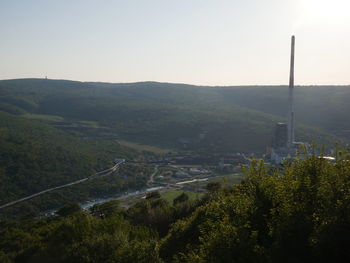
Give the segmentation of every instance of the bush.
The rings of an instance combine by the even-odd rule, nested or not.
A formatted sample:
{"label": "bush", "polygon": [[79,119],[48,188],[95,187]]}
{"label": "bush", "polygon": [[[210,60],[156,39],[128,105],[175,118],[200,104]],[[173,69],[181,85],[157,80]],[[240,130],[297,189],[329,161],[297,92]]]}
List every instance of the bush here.
{"label": "bush", "polygon": [[81,211],[81,208],[79,204],[77,203],[68,203],[59,209],[56,213],[60,216],[64,217],[67,216],[72,215]]}

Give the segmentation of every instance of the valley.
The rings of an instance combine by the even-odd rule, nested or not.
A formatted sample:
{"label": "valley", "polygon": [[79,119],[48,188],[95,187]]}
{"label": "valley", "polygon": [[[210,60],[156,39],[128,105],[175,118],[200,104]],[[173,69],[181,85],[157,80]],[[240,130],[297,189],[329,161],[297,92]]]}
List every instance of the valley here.
{"label": "valley", "polygon": [[[264,158],[267,146],[271,145],[273,127],[276,122],[284,120],[285,86],[204,87],[178,84],[147,82],[121,84],[78,82],[62,80],[36,79],[0,80],[0,112],[2,118],[0,138],[3,142],[2,147],[9,147],[15,150],[11,166],[7,160],[2,172],[5,184],[0,192],[0,206],[21,198],[79,180],[81,185],[56,191],[48,195],[49,202],[44,202],[45,198],[35,198],[22,208],[6,210],[6,214],[22,214],[21,210],[36,213],[56,208],[68,201],[85,202],[89,200],[116,197],[125,192],[143,191],[148,187],[163,187],[163,192],[179,187],[176,183],[208,177],[188,174],[186,165],[210,170],[210,178],[214,178],[225,169],[239,173],[237,165],[247,163],[247,157]],[[335,142],[348,142],[346,122],[336,123],[339,118],[346,119],[344,115],[338,116],[338,109],[346,108],[347,104],[341,98],[346,95],[346,87],[339,86],[329,87],[297,87],[298,104],[297,108],[308,114],[297,114],[298,122],[295,135],[303,141],[309,141],[332,148]],[[119,172],[121,176],[110,175],[95,181],[82,182],[86,176],[110,167],[116,157],[127,159],[127,165]],[[329,89],[335,91],[330,95],[335,98],[329,102],[337,105],[329,105],[330,111],[322,113],[322,121],[318,112],[313,109],[330,96]],[[205,187],[205,182],[197,183],[182,186],[186,190],[201,192]],[[70,151],[66,157],[54,157],[56,164],[49,168],[46,160],[62,151]],[[31,156],[18,155],[18,147],[22,147]],[[3,158],[9,158],[11,151],[3,149]],[[44,169],[38,170],[33,165],[40,167],[40,162],[45,162]],[[124,183],[131,179],[139,181],[129,185]],[[72,170],[80,166],[82,170],[74,174]],[[160,167],[157,173],[152,172],[155,165]],[[125,176],[124,171],[128,174],[138,171],[136,174]],[[175,173],[188,175],[175,177]],[[315,92],[320,93],[318,97],[313,96]]]}

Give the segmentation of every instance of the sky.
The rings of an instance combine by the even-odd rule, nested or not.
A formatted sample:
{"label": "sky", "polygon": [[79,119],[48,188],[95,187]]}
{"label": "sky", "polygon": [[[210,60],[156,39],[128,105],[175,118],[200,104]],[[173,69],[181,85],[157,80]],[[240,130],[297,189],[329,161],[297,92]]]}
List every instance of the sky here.
{"label": "sky", "polygon": [[291,34],[296,36],[295,83],[299,85],[334,84],[350,84],[350,1],[346,0],[0,0],[0,79],[27,78],[41,78],[46,76],[51,79],[66,79],[84,81],[122,82],[155,81],[194,84],[199,85],[253,85],[288,84],[290,43]]}

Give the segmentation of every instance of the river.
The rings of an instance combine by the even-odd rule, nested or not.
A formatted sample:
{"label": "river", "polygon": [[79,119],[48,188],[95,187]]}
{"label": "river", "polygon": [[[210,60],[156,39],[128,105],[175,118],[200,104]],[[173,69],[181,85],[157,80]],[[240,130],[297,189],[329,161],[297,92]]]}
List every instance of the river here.
{"label": "river", "polygon": [[86,202],[80,204],[82,208],[82,209],[86,210],[95,205],[96,204],[98,204],[113,200],[120,200],[137,195],[144,194],[148,192],[159,190],[165,188],[162,186],[158,186],[160,187],[151,187],[144,190],[139,190],[132,192],[123,194],[123,195],[116,197],[102,198],[93,200]]}
{"label": "river", "polygon": [[[116,197],[102,198],[93,200],[86,202],[80,204],[82,208],[82,209],[86,210],[93,206],[94,205],[113,200],[120,200],[128,198],[137,195],[145,194],[149,192],[158,190],[166,188],[163,186],[160,186],[156,187],[151,187],[144,190],[139,190],[132,192],[123,194],[123,195]],[[196,179],[185,181],[175,183],[175,185],[182,185],[191,183],[207,181],[210,178],[202,178],[200,179]]]}

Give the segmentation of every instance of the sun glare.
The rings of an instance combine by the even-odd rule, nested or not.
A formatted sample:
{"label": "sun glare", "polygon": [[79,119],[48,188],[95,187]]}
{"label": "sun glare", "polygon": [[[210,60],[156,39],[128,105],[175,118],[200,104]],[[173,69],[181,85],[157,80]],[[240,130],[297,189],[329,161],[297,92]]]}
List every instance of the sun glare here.
{"label": "sun glare", "polygon": [[342,22],[350,21],[349,16],[350,4],[350,0],[300,0],[301,16],[303,24],[329,24],[327,25],[333,24],[344,23]]}

